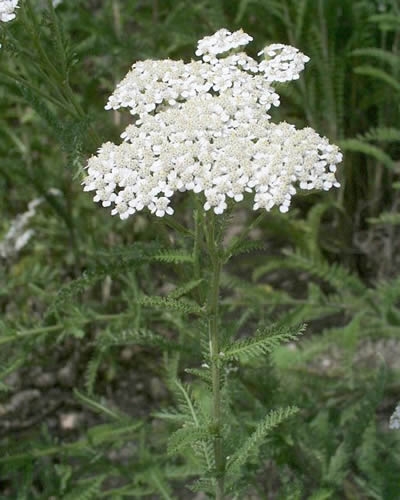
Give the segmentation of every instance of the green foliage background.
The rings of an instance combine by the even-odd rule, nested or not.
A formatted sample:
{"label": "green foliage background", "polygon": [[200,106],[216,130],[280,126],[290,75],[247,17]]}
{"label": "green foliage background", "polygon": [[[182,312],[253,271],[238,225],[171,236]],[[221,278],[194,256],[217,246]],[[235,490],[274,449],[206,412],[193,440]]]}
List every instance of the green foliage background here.
{"label": "green foliage background", "polygon": [[[251,238],[258,242],[230,246],[234,258],[223,274],[223,309],[228,320],[223,326],[225,337],[226,418],[232,427],[231,466],[241,480],[232,487],[232,498],[329,499],[396,499],[400,498],[400,433],[388,428],[389,417],[400,397],[400,294],[399,261],[400,85],[400,9],[397,0],[224,0],[64,1],[57,9],[24,0],[14,22],[0,25],[0,240],[33,198],[44,197],[30,226],[36,231],[28,245],[13,257],[0,260],[0,418],[0,499],[194,498],[194,493],[183,485],[209,492],[208,480],[197,481],[198,466],[210,467],[209,423],[205,417],[210,403],[207,374],[198,363],[199,336],[206,345],[207,338],[199,304],[208,284],[193,272],[194,261],[188,234],[179,237],[181,228],[140,214],[122,223],[94,204],[79,186],[86,159],[104,140],[117,140],[127,117],[103,110],[106,99],[134,61],[147,58],[192,58],[196,40],[221,28],[243,29],[254,37],[253,55],[271,41],[294,45],[312,58],[298,83],[279,87],[282,105],[272,118],[311,127],[341,146],[345,156],[339,175],[342,186],[338,193],[299,195],[290,214],[269,213]],[[26,426],[14,429],[8,422],[7,409],[16,391],[11,381],[13,372],[29,375],[36,366],[54,372],[63,352],[79,353],[78,378],[68,390],[71,399],[53,411],[81,408],[91,416],[79,434],[65,436],[47,427],[44,414],[31,415]],[[141,411],[133,407],[119,408],[114,392],[119,383],[135,372],[165,380],[165,391]],[[179,224],[190,229],[193,209],[187,196],[177,202]],[[232,219],[221,221],[228,228],[252,223],[253,212],[237,209]],[[128,346],[137,349],[130,363],[121,362],[120,351]],[[132,447],[128,460],[114,460],[112,456],[128,444]],[[305,333],[296,326],[305,322],[308,326]],[[52,187],[62,191],[58,197],[51,194]],[[271,334],[272,323],[280,327]]]}

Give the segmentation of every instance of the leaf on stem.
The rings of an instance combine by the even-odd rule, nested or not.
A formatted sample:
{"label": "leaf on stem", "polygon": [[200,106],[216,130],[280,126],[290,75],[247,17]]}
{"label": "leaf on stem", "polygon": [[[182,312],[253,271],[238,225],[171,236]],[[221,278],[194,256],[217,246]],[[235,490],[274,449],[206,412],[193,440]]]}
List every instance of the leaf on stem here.
{"label": "leaf on stem", "polygon": [[295,407],[288,407],[286,408],[281,408],[277,410],[273,410],[257,425],[256,429],[229,459],[227,468],[231,473],[235,473],[239,472],[240,467],[246,463],[250,456],[252,454],[256,453],[262,444],[265,437],[276,427],[281,423],[297,413],[299,410]]}
{"label": "leaf on stem", "polygon": [[272,326],[257,330],[254,336],[239,340],[225,347],[220,355],[222,359],[227,360],[237,359],[241,361],[247,361],[251,359],[271,353],[276,347],[285,342],[294,341],[305,332],[305,325],[301,325],[300,327],[280,327]]}
{"label": "leaf on stem", "polygon": [[208,440],[211,436],[208,426],[203,425],[199,426],[193,425],[185,425],[173,433],[170,437],[168,441],[168,454],[172,455],[180,453],[182,449],[193,446],[194,445],[198,445],[200,441]]}
{"label": "leaf on stem", "polygon": [[94,399],[82,393],[75,389],[74,394],[77,399],[87,407],[96,412],[100,414],[105,415],[110,418],[114,420],[121,421],[126,419],[126,415],[121,412],[117,410],[114,410],[106,406],[100,401]]}
{"label": "leaf on stem", "polygon": [[180,351],[184,351],[188,350],[183,345],[179,345],[175,340],[171,340],[163,336],[146,329],[130,329],[128,330],[103,332],[99,337],[99,345],[104,349],[114,346],[138,345],[158,348],[162,350]]}
{"label": "leaf on stem", "polygon": [[183,314],[196,314],[200,315],[203,313],[203,309],[199,305],[194,302],[187,299],[174,299],[169,297],[153,296],[149,296],[143,295],[142,297],[138,298],[135,302],[143,306],[148,307],[173,311],[177,311]]}

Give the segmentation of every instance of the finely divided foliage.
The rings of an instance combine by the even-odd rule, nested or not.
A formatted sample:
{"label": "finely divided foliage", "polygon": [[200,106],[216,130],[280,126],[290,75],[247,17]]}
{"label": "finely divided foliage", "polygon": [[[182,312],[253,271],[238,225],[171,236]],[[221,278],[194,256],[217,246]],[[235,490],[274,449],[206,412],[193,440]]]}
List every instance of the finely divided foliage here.
{"label": "finely divided foliage", "polygon": [[229,197],[239,203],[246,192],[254,194],[254,209],[270,210],[277,205],[285,213],[298,186],[302,189],[328,189],[339,186],[334,174],[342,156],[338,149],[310,128],[299,130],[287,123],[273,124],[267,113],[272,105],[279,106],[279,97],[270,83],[296,80],[309,58],[293,47],[277,44],[270,45],[260,52],[265,58],[259,63],[243,52],[235,52],[237,48],[248,43],[252,38],[241,30],[233,33],[223,29],[199,41],[196,53],[203,60],[187,62],[170,60],[156,61],[148,60],[135,63],[109,99],[106,109],[129,108],[136,121],[120,135],[125,141],[120,145],[106,142],[88,162],[84,191],[95,191],[94,201],[102,201],[103,206],[112,206],[112,215],[117,214],[123,219],[145,208],[158,217],[172,214],[171,198],[176,191],[190,191],[204,194],[204,209],[220,214],[226,210]]}
{"label": "finely divided foliage", "polygon": [[[0,299],[5,314],[0,323],[0,446],[1,493],[11,496],[70,499],[195,497],[183,485],[210,498],[291,498],[398,498],[400,403],[395,410],[395,369],[387,379],[383,367],[373,376],[375,347],[384,354],[386,339],[394,356],[400,322],[398,277],[372,287],[346,267],[355,248],[338,245],[344,222],[343,201],[309,204],[318,198],[310,196],[289,216],[262,212],[250,222],[233,222],[233,203],[254,197],[254,208],[287,210],[295,190],[336,187],[335,168],[341,153],[311,129],[299,130],[287,123],[271,124],[270,109],[283,101],[286,120],[311,125],[351,154],[343,185],[356,187],[375,206],[375,196],[391,198],[387,181],[396,180],[398,130],[393,96],[400,88],[394,77],[397,68],[399,15],[389,14],[389,0],[385,0],[386,12],[376,16],[372,0],[310,2],[299,0],[120,2],[65,2],[57,16],[53,9],[63,0],[24,0],[0,1],[1,103],[11,133],[1,134],[0,184],[7,190],[5,227],[0,247]],[[290,43],[311,56],[314,66],[299,83],[284,84],[297,79],[309,59],[292,46],[276,44],[263,48],[254,59],[241,51],[253,39],[241,30],[231,33],[223,29],[199,41],[193,61],[151,60],[136,62],[106,104],[116,126],[120,107],[132,113],[132,123],[124,131],[122,145],[106,143],[89,162],[85,190],[123,218],[146,208],[160,218],[157,225],[137,216],[128,227],[93,217],[86,195],[76,191],[70,171],[81,172],[81,159],[108,127],[96,119],[99,106],[93,84],[112,89],[129,52],[139,59],[186,53],[200,32],[244,23],[265,39]],[[388,230],[391,261],[397,229],[385,227],[400,217],[386,199],[386,214],[367,209],[378,229]],[[183,207],[194,207],[192,224],[186,210],[171,218],[174,192],[190,191]],[[70,409],[82,420],[71,434],[52,425]],[[297,348],[293,343],[304,331],[299,322],[309,322],[312,330]],[[61,145],[62,152],[41,129],[39,117]],[[54,388],[36,370],[39,366],[54,376]],[[284,240],[293,249],[278,255],[277,246]],[[233,257],[258,249],[255,259]],[[380,177],[379,163],[386,166],[391,178]],[[261,240],[252,240],[265,216]],[[32,387],[40,405],[21,389]],[[349,57],[372,58],[373,67]],[[346,266],[330,257],[345,253]],[[387,430],[385,407],[394,411]],[[92,69],[85,79],[75,65]],[[360,80],[372,79],[366,95]],[[166,385],[160,383],[162,354]],[[48,190],[51,185],[62,190],[62,197]],[[382,23],[380,44],[373,34]],[[294,425],[284,423],[298,412],[301,408]],[[366,165],[360,157],[366,155],[375,161]],[[69,171],[60,170],[64,154]],[[362,38],[367,47],[353,51]]]}

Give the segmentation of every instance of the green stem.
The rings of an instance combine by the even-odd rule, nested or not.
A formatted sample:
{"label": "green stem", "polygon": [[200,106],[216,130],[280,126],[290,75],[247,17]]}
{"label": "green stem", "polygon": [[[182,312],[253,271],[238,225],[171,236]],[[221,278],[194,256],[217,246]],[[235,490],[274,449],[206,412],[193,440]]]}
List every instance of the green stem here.
{"label": "green stem", "polygon": [[218,327],[219,321],[219,303],[220,281],[222,265],[222,260],[220,244],[220,238],[216,236],[215,227],[215,218],[214,214],[207,215],[208,228],[206,228],[208,250],[211,263],[211,272],[212,270],[211,283],[207,303],[207,310],[211,367],[213,400],[212,413],[212,417],[214,437],[214,452],[216,471],[216,500],[223,500],[224,494],[225,458],[223,453],[222,440],[221,397],[221,387],[220,364],[219,351],[220,353],[220,335]]}
{"label": "green stem", "polygon": [[194,237],[193,236],[192,232],[172,217],[166,216],[167,217],[163,217],[160,221],[160,223],[164,224],[175,230],[183,235],[188,235],[186,236]]}
{"label": "green stem", "polygon": [[[33,45],[43,66],[40,70],[44,73],[43,77],[56,93],[69,105],[73,108],[69,113],[74,114],[79,118],[85,119],[87,115],[86,111],[83,109],[70,85],[67,63],[62,37],[58,21],[50,0],[48,0],[49,12],[52,18],[53,25],[55,32],[57,51],[61,55],[58,62],[53,63],[42,43],[40,37],[40,26],[33,8],[31,0],[26,0],[27,13],[24,18],[26,28],[30,34]],[[94,143],[97,144],[101,141],[96,131],[94,128],[89,128],[89,134]]]}
{"label": "green stem", "polygon": [[59,82],[60,80],[60,75],[56,67],[55,67],[44,49],[40,40],[40,28],[39,23],[36,17],[36,14],[32,6],[31,0],[26,0],[26,6],[28,11],[25,17],[25,25],[30,32],[31,38],[38,55],[40,57],[43,64],[56,81]]}
{"label": "green stem", "polygon": [[[65,324],[60,323],[55,325],[39,327],[14,333],[14,334],[4,336],[0,336],[0,345],[2,345],[16,341],[17,341],[23,338],[27,338],[37,336],[42,334],[51,333],[57,332],[65,329]],[[136,311],[131,311],[127,313],[109,314],[100,314],[92,317],[88,317],[80,319],[76,324],[83,325],[93,322],[98,321],[106,321],[119,320],[123,317],[136,316]]]}
{"label": "green stem", "polygon": [[[193,198],[194,198],[195,206],[194,212],[193,245],[193,271],[195,279],[197,280],[202,278],[201,262],[202,242],[203,211],[198,202],[196,194]],[[204,285],[196,288],[197,299],[199,304],[204,304],[206,297],[206,291]]]}
{"label": "green stem", "polygon": [[41,327],[16,333],[16,334],[4,336],[0,337],[0,345],[15,341],[24,338],[34,336],[46,333],[50,333],[62,330],[64,325],[59,324],[57,325],[49,326],[45,327]]}
{"label": "green stem", "polygon": [[65,104],[42,91],[37,87],[31,84],[25,79],[17,75],[10,72],[3,68],[0,68],[0,76],[3,75],[8,78],[15,81],[15,82],[28,88],[41,97],[51,102],[73,116],[74,114]]}
{"label": "green stem", "polygon": [[257,227],[264,218],[266,213],[263,209],[260,214],[248,225],[246,227],[242,232],[231,244],[225,253],[225,258],[224,262],[228,261],[232,255],[232,254],[246,239],[251,231]]}

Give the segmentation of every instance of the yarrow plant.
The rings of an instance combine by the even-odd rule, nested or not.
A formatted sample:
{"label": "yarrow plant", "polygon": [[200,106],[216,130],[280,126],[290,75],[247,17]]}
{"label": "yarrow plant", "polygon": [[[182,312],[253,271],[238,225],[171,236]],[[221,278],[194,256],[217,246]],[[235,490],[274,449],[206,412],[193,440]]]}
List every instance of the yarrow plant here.
{"label": "yarrow plant", "polygon": [[[225,387],[228,362],[243,356],[264,355],[280,342],[294,340],[303,330],[270,333],[270,329],[261,330],[252,338],[227,344],[219,295],[222,268],[245,238],[262,214],[276,206],[283,212],[287,212],[296,190],[329,189],[340,186],[335,177],[336,166],[343,159],[340,150],[310,128],[299,130],[287,123],[274,124],[269,113],[271,106],[279,106],[279,97],[272,83],[296,80],[309,59],[296,48],[278,44],[269,45],[258,54],[263,58],[260,63],[240,50],[253,39],[241,30],[233,33],[222,28],[217,33],[199,40],[196,53],[202,60],[187,62],[170,60],[137,62],[111,95],[106,106],[109,111],[127,108],[133,116],[133,121],[122,134],[123,144],[105,143],[88,162],[84,190],[95,192],[94,200],[124,219],[146,208],[157,217],[172,216],[171,200],[176,192],[192,192],[195,204],[192,255],[195,285],[202,287],[196,299],[207,325],[208,347],[201,365],[207,373],[199,377],[211,387],[210,415],[205,412],[196,414],[197,403],[189,404],[190,395],[179,382],[178,391],[189,406],[188,419],[172,438],[172,450],[190,444],[196,456],[202,455],[203,465],[199,470],[201,489],[221,500],[227,492],[235,493],[241,467],[260,446],[265,435],[281,422],[295,413],[295,408],[274,409],[261,421],[252,435],[234,446],[229,445],[230,440],[238,439],[228,421],[224,420],[227,404]],[[261,210],[260,216],[231,244],[224,244],[222,214],[229,212],[234,202],[241,202],[247,194],[253,196],[253,210]],[[174,227],[181,231],[182,226],[176,221]]]}

